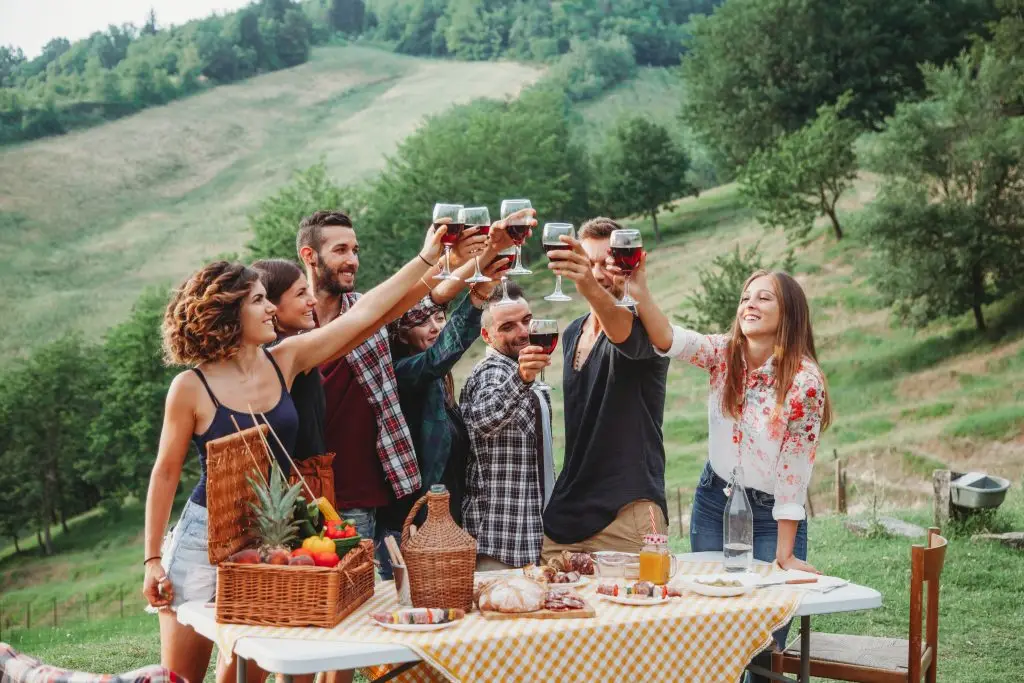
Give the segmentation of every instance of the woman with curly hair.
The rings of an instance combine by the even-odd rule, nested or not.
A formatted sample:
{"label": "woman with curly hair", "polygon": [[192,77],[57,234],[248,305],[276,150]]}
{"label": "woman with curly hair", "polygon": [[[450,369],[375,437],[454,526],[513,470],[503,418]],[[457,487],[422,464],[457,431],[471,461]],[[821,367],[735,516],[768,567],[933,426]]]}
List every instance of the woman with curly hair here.
{"label": "woman with curly hair", "polygon": [[[249,410],[262,414],[290,451],[294,446],[299,420],[289,392],[295,378],[333,357],[348,352],[376,330],[385,316],[409,296],[409,292],[435,271],[441,251],[443,229],[429,230],[422,251],[388,280],[367,293],[347,313],[319,329],[285,339],[271,349],[263,347],[278,337],[274,327],[275,306],[270,302],[256,270],[223,261],[209,265],[192,275],[174,294],[166,310],[163,326],[164,345],[168,361],[191,368],[174,377],[167,395],[161,437],[146,500],[144,594],[152,610],[159,610],[162,664],[194,682],[204,679],[213,644],[176,620],[173,610],[186,601],[214,599],[216,571],[207,560],[206,443],[236,432],[235,421],[243,428],[254,426]],[[162,541],[189,444],[194,442],[199,454],[201,477],[172,532]],[[273,455],[286,473],[289,462],[271,438]],[[232,681],[234,666],[218,666],[218,680]],[[253,681],[262,673],[251,667]]]}

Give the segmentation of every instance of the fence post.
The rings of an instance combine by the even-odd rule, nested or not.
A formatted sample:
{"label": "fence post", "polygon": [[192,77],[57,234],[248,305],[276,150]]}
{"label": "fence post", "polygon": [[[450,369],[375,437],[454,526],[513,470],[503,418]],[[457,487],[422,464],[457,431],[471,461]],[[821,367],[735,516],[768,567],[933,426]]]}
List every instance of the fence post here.
{"label": "fence post", "polygon": [[837,456],[835,463],[835,501],[836,511],[841,514],[846,514],[847,510],[846,491],[846,477],[842,462]]}
{"label": "fence post", "polygon": [[124,617],[124,589],[122,585],[119,589],[120,614],[120,618],[123,619]]}
{"label": "fence post", "polygon": [[680,537],[684,536],[683,535],[683,531],[682,502],[681,498],[682,496],[680,487],[677,487],[677,510],[678,532]]}
{"label": "fence post", "polygon": [[57,602],[56,598],[52,599],[53,623],[53,628],[57,628],[58,624],[57,609]]}

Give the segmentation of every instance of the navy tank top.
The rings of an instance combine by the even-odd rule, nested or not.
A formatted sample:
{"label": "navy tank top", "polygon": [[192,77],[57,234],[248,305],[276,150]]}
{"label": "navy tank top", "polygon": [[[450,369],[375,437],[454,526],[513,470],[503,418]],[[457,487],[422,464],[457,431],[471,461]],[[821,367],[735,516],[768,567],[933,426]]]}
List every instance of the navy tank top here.
{"label": "navy tank top", "polygon": [[[223,406],[217,399],[202,372],[197,368],[192,368],[206,389],[216,409],[215,415],[208,429],[202,434],[193,436],[192,440],[198,451],[201,470],[201,477],[190,497],[191,502],[206,507],[207,456],[206,447],[210,441],[238,432],[231,420],[232,415],[241,429],[254,427],[253,417],[247,412],[236,411]],[[291,454],[294,448],[299,422],[298,414],[293,401],[288,391],[282,374],[271,353],[264,349],[281,383],[281,394],[278,402],[271,410],[264,413],[267,422]],[[290,471],[289,461],[272,435],[268,435],[268,441],[275,458],[287,478]],[[264,422],[257,413],[256,423]]]}

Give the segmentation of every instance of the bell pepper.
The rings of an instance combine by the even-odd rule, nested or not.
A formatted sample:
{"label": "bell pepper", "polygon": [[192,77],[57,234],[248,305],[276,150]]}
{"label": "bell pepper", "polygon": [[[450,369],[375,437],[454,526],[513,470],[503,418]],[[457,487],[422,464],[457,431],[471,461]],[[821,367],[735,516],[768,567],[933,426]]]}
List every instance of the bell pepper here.
{"label": "bell pepper", "polygon": [[[335,567],[340,561],[340,559],[336,552],[332,550],[329,552],[318,552],[313,555],[313,559],[316,566],[325,567]],[[333,541],[331,542],[332,546],[333,549]]]}
{"label": "bell pepper", "polygon": [[323,537],[324,536],[311,536],[305,539],[302,544],[302,548],[314,553],[314,558],[317,553],[321,553],[334,552],[334,544],[332,539]]}

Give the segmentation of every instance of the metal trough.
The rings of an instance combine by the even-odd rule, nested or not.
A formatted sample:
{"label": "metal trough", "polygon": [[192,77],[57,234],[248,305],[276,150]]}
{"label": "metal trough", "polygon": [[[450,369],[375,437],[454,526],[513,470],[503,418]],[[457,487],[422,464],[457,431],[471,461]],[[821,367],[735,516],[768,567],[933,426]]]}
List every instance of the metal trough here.
{"label": "metal trough", "polygon": [[958,477],[951,482],[950,492],[951,502],[958,507],[973,509],[987,509],[996,508],[1002,504],[1010,484],[1010,480],[980,472],[969,472]]}

